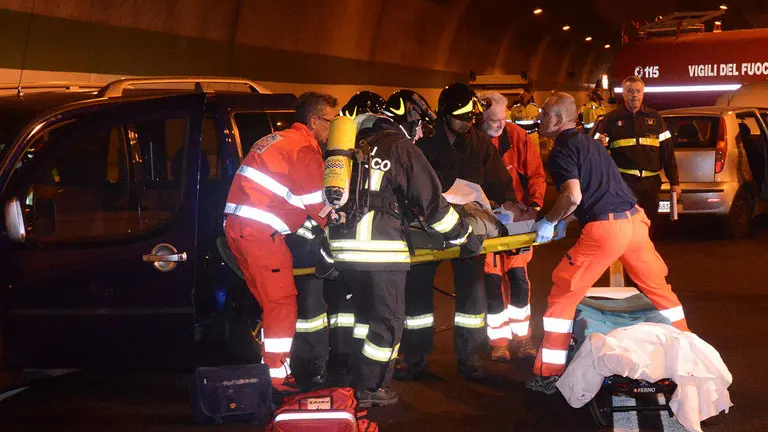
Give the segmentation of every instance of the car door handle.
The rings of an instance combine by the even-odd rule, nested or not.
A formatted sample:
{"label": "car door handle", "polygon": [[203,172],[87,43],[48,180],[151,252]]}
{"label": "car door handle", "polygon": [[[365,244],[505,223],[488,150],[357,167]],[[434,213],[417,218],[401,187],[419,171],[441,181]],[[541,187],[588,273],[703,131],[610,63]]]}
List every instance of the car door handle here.
{"label": "car door handle", "polygon": [[142,258],[144,262],[185,262],[187,259],[187,255],[184,251],[184,253],[164,255],[155,255],[151,254],[143,255]]}
{"label": "car door handle", "polygon": [[162,272],[167,272],[175,269],[178,262],[187,262],[187,254],[184,252],[179,253],[171,244],[166,243],[162,243],[157,245],[151,250],[150,254],[141,255],[144,262],[151,262],[156,269]]}

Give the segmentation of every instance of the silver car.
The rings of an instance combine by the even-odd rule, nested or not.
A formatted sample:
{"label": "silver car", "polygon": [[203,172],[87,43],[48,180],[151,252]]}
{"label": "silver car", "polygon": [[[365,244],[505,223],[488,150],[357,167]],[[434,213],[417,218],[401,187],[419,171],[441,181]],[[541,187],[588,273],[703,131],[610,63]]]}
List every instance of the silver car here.
{"label": "silver car", "polygon": [[[674,142],[682,194],[678,204],[681,218],[694,214],[713,215],[719,217],[724,234],[730,237],[743,237],[749,234],[753,217],[766,209],[768,194],[768,109],[721,107],[696,107],[661,111]],[[659,212],[670,213],[669,183],[664,177]]]}

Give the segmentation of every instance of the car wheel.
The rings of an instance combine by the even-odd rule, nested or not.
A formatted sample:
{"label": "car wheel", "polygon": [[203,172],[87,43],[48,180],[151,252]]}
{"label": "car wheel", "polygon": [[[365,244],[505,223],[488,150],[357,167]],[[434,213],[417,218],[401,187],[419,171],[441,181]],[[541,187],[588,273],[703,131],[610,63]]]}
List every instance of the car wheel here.
{"label": "car wheel", "polygon": [[747,236],[750,232],[753,212],[752,201],[748,193],[743,190],[739,190],[735,196],[728,213],[721,221],[723,234],[728,238],[742,238]]}

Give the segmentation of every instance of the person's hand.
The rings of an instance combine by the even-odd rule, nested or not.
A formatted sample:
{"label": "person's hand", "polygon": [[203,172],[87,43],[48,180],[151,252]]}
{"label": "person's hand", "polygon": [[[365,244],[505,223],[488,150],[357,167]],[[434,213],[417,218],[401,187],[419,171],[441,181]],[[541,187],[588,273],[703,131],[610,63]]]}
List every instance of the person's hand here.
{"label": "person's hand", "polygon": [[469,233],[465,242],[460,245],[460,253],[459,258],[467,258],[477,256],[480,252],[482,248],[483,240],[481,237],[473,233]]}
{"label": "person's hand", "polygon": [[564,219],[559,221],[558,221],[556,225],[555,226],[555,236],[554,234],[553,240],[559,240],[565,237],[566,235],[568,222]]}
{"label": "person's hand", "polygon": [[540,210],[533,206],[529,206],[525,207],[525,212],[523,216],[522,220],[535,220]]}
{"label": "person's hand", "polygon": [[537,221],[534,225],[534,230],[536,233],[535,242],[540,243],[545,243],[551,241],[553,237],[556,224],[549,221],[545,217]]}
{"label": "person's hand", "polygon": [[670,192],[675,194],[677,197],[678,200],[680,197],[681,191],[681,187],[678,185],[674,185],[670,187]]}
{"label": "person's hand", "polygon": [[607,147],[608,145],[608,139],[607,135],[603,134],[599,134],[597,138],[598,142],[599,140],[603,145]]}
{"label": "person's hand", "polygon": [[506,201],[502,207],[506,210],[512,213],[513,217],[513,221],[511,222],[516,222],[525,219],[525,214],[527,210],[525,206],[518,202]]}

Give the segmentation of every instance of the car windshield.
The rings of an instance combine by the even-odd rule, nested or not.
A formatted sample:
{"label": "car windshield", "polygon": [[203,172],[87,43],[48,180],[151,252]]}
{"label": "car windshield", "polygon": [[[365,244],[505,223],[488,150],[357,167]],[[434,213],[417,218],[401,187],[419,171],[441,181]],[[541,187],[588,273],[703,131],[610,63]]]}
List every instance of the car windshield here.
{"label": "car windshield", "polygon": [[713,116],[665,116],[664,120],[671,134],[676,148],[715,148],[718,133],[719,117]]}
{"label": "car windshield", "polygon": [[0,124],[0,161],[4,160],[7,153],[12,145],[18,131],[16,127],[4,124]]}

